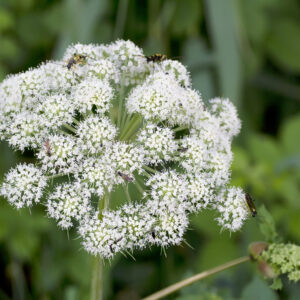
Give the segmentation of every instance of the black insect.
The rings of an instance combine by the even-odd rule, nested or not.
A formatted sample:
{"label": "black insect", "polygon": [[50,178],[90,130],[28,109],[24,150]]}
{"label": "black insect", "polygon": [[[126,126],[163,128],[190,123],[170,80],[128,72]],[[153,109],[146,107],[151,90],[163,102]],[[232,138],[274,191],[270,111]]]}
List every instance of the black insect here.
{"label": "black insect", "polygon": [[188,151],[188,147],[184,147],[180,149],[179,148],[179,152],[184,153]]}
{"label": "black insect", "polygon": [[128,175],[125,174],[119,171],[116,173],[126,181],[128,182],[132,182],[133,180],[133,178]]}
{"label": "black insect", "polygon": [[163,54],[155,53],[157,54],[154,54],[150,56],[145,56],[147,63],[152,62],[157,62],[155,63],[161,62],[167,59],[167,56]]}
{"label": "black insect", "polygon": [[156,234],[154,230],[152,230],[151,233],[153,239],[156,239]]}
{"label": "black insect", "polygon": [[74,65],[79,64],[84,64],[86,62],[87,56],[85,55],[75,53],[67,62],[67,66],[66,66],[69,71]]}
{"label": "black insect", "polygon": [[252,217],[255,217],[257,215],[257,211],[252,198],[251,197],[247,192],[245,195],[245,199],[248,207],[252,215]]}
{"label": "black insect", "polygon": [[117,243],[123,239],[123,237],[120,237],[120,238],[114,241],[113,244],[109,245],[111,253],[115,253],[114,252],[113,246],[117,244]]}

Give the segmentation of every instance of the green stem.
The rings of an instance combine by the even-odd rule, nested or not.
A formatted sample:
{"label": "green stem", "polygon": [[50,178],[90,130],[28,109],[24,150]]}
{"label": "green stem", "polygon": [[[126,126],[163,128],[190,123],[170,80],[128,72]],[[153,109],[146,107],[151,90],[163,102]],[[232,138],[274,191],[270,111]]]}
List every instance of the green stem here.
{"label": "green stem", "polygon": [[129,192],[128,185],[127,183],[125,187],[123,187],[123,188],[128,202],[131,203],[131,198]]}
{"label": "green stem", "polygon": [[61,177],[68,175],[69,174],[66,173],[62,174],[58,174],[47,176],[47,179],[53,179]]}
{"label": "green stem", "polygon": [[144,191],[143,187],[141,186],[137,178],[135,181],[136,182],[134,182],[136,187],[139,192],[143,195]]}
{"label": "green stem", "polygon": [[118,128],[120,128],[121,122],[122,117],[124,113],[123,104],[123,102],[125,94],[124,77],[124,75],[123,75],[121,80],[121,84],[119,96],[118,114],[117,123]]}
{"label": "green stem", "polygon": [[189,129],[189,128],[185,126],[180,126],[182,127],[178,127],[172,130],[175,132],[178,132],[184,130]]}
{"label": "green stem", "polygon": [[73,123],[75,123],[77,125],[81,124],[80,123],[77,119],[73,117],[72,119]]}
{"label": "green stem", "polygon": [[99,255],[95,257],[94,258],[93,265],[93,269],[91,287],[91,300],[103,300],[103,262],[100,256]]}
{"label": "green stem", "polygon": [[149,296],[145,298],[142,299],[144,300],[155,300],[160,299],[177,291],[180,289],[193,283],[209,276],[230,268],[234,266],[245,262],[250,260],[250,256],[244,256],[246,257],[241,257],[239,258],[224,264],[209,270],[200,273],[181,281],[176,283]]}
{"label": "green stem", "polygon": [[137,115],[134,115],[128,123],[123,130],[120,135],[119,140],[124,141],[128,140],[131,136],[139,127],[142,120],[141,116]]}
{"label": "green stem", "polygon": [[143,169],[154,174],[157,172],[156,170],[148,166],[144,165],[143,164]]}
{"label": "green stem", "polygon": [[128,113],[127,112],[125,108],[122,118],[120,128],[123,129],[126,124],[127,126],[127,121],[130,117],[131,115]]}
{"label": "green stem", "polygon": [[67,124],[63,124],[63,128],[64,127],[70,131],[74,133],[77,133],[77,130],[73,127]]}
{"label": "green stem", "polygon": [[[100,255],[98,255],[94,257],[93,266],[92,277],[91,286],[91,300],[103,300],[103,290],[104,274],[104,270],[103,261]],[[106,193],[105,194],[101,200],[100,198],[98,203],[99,215],[99,219],[101,216],[101,212],[109,207],[110,194]]]}

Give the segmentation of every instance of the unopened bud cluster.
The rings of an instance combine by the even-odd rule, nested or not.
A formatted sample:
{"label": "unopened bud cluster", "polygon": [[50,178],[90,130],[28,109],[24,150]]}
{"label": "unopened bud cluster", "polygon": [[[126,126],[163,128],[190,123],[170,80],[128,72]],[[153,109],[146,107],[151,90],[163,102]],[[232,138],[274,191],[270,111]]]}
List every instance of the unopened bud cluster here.
{"label": "unopened bud cluster", "polygon": [[[26,72],[7,77],[0,85],[0,137],[17,150],[32,149],[36,156],[36,165],[20,164],[6,174],[0,191],[15,208],[27,207],[45,200],[48,215],[57,220],[59,226],[64,229],[76,226],[85,249],[92,254],[110,258],[118,252],[125,253],[134,249],[154,245],[165,247],[181,243],[188,224],[188,215],[203,209],[215,209],[218,215],[217,220],[221,226],[232,231],[240,229],[243,222],[249,214],[244,193],[240,188],[228,187],[232,157],[231,146],[232,138],[240,131],[240,123],[234,105],[227,99],[214,98],[205,106],[200,94],[192,89],[189,73],[180,62],[171,60],[153,61],[146,58],[141,49],[129,41],[120,40],[107,45],[87,45],[77,44],[69,47],[61,61],[50,61]],[[124,189],[124,204],[115,209],[109,209],[109,199],[120,186]],[[63,183],[51,185],[56,177],[66,178]],[[127,187],[137,187],[134,192]]]}

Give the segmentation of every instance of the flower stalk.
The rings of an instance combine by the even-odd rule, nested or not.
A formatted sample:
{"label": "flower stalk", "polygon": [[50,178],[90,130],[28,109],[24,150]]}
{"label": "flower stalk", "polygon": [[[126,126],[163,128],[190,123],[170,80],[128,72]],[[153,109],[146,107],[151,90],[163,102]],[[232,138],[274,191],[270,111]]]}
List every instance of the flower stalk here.
{"label": "flower stalk", "polygon": [[104,274],[103,261],[99,254],[97,256],[93,258],[93,269],[91,285],[91,300],[102,300],[103,298],[103,288]]}
{"label": "flower stalk", "polygon": [[174,284],[151,295],[144,298],[142,299],[145,300],[155,300],[160,299],[169,295],[181,289],[198,281],[207,277],[225,270],[242,263],[246,262],[250,260],[250,256],[245,256],[240,258],[239,258],[224,264],[203,272],[197,274],[193,276],[181,281]]}

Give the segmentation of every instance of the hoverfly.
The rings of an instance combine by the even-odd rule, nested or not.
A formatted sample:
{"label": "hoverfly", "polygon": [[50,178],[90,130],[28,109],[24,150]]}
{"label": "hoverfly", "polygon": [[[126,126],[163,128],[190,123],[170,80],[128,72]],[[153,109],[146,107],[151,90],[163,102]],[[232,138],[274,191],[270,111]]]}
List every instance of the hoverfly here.
{"label": "hoverfly", "polygon": [[71,58],[67,61],[67,65],[66,66],[69,71],[74,65],[78,64],[82,64],[86,63],[87,57],[87,55],[85,55],[74,53]]}
{"label": "hoverfly", "polygon": [[46,152],[47,156],[49,156],[50,158],[51,154],[52,156],[50,143],[49,139],[46,139],[45,144]]}
{"label": "hoverfly", "polygon": [[251,197],[247,192],[245,195],[245,199],[248,207],[252,215],[252,217],[255,217],[257,215],[257,211],[252,198]]}
{"label": "hoverfly", "polygon": [[133,178],[128,175],[125,174],[119,171],[116,173],[126,181],[128,182],[132,182],[133,180]]}

